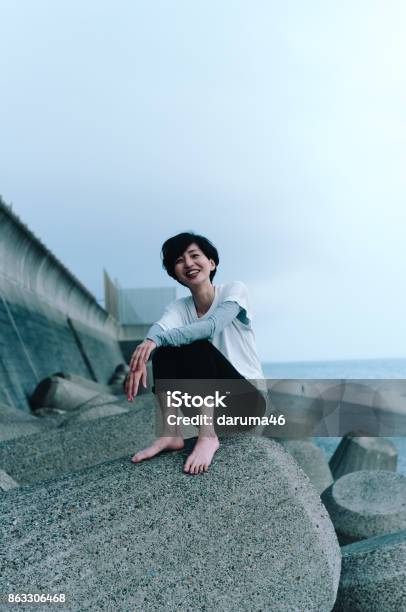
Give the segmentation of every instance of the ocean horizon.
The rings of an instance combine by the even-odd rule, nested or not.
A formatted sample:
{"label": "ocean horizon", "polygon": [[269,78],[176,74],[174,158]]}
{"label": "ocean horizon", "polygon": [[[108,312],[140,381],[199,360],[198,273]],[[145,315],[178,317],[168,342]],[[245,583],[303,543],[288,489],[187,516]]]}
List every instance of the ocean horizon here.
{"label": "ocean horizon", "polygon": [[406,379],[406,358],[382,358],[380,359],[365,359],[310,361],[274,362],[263,362],[262,365],[265,378],[278,379]]}

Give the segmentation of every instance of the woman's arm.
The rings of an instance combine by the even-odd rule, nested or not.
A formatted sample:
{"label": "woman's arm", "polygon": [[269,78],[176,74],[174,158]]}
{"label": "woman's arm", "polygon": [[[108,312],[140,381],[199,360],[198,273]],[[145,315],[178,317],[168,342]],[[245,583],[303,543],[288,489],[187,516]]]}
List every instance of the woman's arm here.
{"label": "woman's arm", "polygon": [[170,329],[165,331],[155,322],[145,337],[156,343],[157,347],[162,346],[180,346],[185,344],[189,344],[197,340],[204,339],[212,339],[215,334],[219,333],[236,318],[240,311],[240,307],[238,303],[233,301],[226,301],[217,306],[210,316],[200,321],[197,321],[185,326]]}

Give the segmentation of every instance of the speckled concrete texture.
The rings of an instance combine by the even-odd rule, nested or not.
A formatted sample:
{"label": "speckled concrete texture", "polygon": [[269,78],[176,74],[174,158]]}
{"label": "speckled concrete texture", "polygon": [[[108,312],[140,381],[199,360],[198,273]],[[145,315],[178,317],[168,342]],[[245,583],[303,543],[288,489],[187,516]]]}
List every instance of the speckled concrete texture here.
{"label": "speckled concrete texture", "polygon": [[406,531],[373,538],[342,547],[342,571],[337,599],[333,612],[403,612],[406,608]]}
{"label": "speckled concrete texture", "polygon": [[101,401],[99,405],[80,410],[75,414],[69,413],[69,418],[63,423],[67,426],[73,426],[81,421],[87,421],[125,413],[129,411],[129,409],[125,402],[121,401],[117,401],[113,403]]}
{"label": "speckled concrete texture", "polygon": [[[333,607],[339,580],[341,558],[339,546],[330,520],[316,492],[291,456],[277,443],[263,438],[242,435],[225,439],[208,473],[197,476],[185,475],[182,470],[187,453],[191,450],[191,441],[183,451],[164,454],[136,466],[124,457],[65,477],[60,480],[7,492],[0,501],[2,539],[0,574],[7,589],[31,588],[66,593],[69,610],[141,610],[145,612],[184,610],[218,611],[329,612]],[[38,605],[24,610],[39,610]]]}
{"label": "speckled concrete texture", "polygon": [[20,485],[3,470],[0,469],[0,491],[6,491],[10,490],[19,486]]}
{"label": "speckled concrete texture", "polygon": [[152,441],[155,437],[155,415],[156,405],[151,394],[139,397],[131,404],[126,399],[122,401],[123,410],[131,406],[130,411],[124,414],[85,421],[72,421],[56,429],[18,439],[0,443],[0,467],[21,484],[26,484],[58,477],[73,470],[77,470],[128,454],[133,453]]}
{"label": "speckled concrete texture", "polygon": [[331,458],[329,464],[335,480],[346,474],[360,470],[387,470],[396,471],[397,463],[397,449],[391,441],[385,438],[367,437],[344,436]]}
{"label": "speckled concrete texture", "polygon": [[399,531],[406,529],[406,476],[389,471],[370,471],[362,470],[343,476],[322,494],[322,500],[329,512],[341,544],[346,544],[360,540]]}
{"label": "speckled concrete texture", "polygon": [[292,455],[299,465],[307,475],[318,492],[321,493],[332,484],[333,478],[323,451],[313,443],[311,439],[297,440],[286,440],[280,439],[280,444]]}
{"label": "speckled concrete texture", "polygon": [[2,441],[15,439],[20,437],[38,433],[48,428],[50,422],[41,419],[16,408],[2,404],[0,404],[0,444]]}

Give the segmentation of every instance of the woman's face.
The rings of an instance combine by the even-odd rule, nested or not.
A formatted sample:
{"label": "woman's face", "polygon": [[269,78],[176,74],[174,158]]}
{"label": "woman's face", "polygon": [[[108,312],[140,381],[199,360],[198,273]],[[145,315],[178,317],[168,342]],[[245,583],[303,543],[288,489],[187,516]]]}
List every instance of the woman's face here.
{"label": "woman's face", "polygon": [[191,243],[184,252],[175,262],[174,272],[178,280],[183,284],[189,288],[195,287],[210,280],[210,272],[216,268],[214,260],[208,258],[199,247],[196,243]]}

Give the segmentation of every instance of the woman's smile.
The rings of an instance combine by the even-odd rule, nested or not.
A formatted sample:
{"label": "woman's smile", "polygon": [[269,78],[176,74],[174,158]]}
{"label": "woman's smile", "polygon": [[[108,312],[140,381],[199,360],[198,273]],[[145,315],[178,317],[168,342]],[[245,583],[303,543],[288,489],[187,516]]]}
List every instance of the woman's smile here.
{"label": "woman's smile", "polygon": [[186,276],[190,277],[188,278],[192,278],[194,277],[201,272],[198,270],[194,269],[186,272]]}

